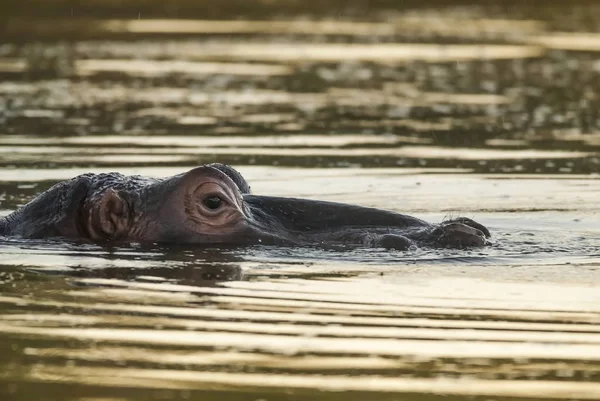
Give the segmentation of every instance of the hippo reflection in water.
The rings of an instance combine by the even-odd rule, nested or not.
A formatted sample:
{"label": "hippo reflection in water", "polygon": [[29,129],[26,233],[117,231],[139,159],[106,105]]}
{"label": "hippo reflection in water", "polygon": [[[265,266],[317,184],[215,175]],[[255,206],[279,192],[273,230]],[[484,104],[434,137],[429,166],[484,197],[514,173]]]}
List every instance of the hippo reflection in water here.
{"label": "hippo reflection in water", "polygon": [[342,245],[407,249],[410,245],[459,248],[485,245],[490,234],[484,226],[467,218],[458,218],[438,224],[431,224],[417,218],[388,211],[339,203],[290,198],[253,195],[246,180],[232,167],[221,164],[209,164],[169,178],[157,179],[138,176],[124,176],[117,173],[81,175],[53,186],[26,205],[8,216],[0,219],[0,235],[27,238],[44,238],[59,237],[99,242],[132,242],[249,245],[254,244],[299,245]]}

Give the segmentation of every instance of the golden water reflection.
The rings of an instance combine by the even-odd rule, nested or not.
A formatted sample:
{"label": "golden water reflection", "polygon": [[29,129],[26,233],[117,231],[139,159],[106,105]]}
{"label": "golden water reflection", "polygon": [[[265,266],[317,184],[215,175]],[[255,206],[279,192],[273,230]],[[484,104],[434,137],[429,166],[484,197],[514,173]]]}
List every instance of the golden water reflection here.
{"label": "golden water reflection", "polygon": [[[269,248],[219,249],[130,244],[110,247],[60,241],[0,240],[0,398],[11,400],[147,400],[151,399],[264,400],[497,400],[600,399],[600,261],[598,235],[599,149],[597,8],[562,6],[554,14],[544,7],[499,7],[402,4],[368,13],[328,4],[335,14],[291,16],[286,7],[302,7],[305,2],[235,2],[235,15],[223,15],[230,2],[170,4],[167,12],[145,12],[152,2],[83,1],[74,8],[60,0],[25,3],[0,16],[0,216],[6,215],[55,182],[83,173],[116,171],[158,177],[178,174],[204,162],[230,162],[248,179],[255,193],[345,202],[409,213],[435,223],[462,214],[491,227],[491,246],[470,250],[417,249],[406,252],[372,249]],[[281,7],[282,14],[252,15],[248,8]],[[105,10],[92,19],[82,14],[92,3]]]}
{"label": "golden water reflection", "polygon": [[[74,284],[84,284],[65,293],[46,284],[45,290],[29,298],[0,296],[0,331],[10,338],[20,337],[26,345],[17,353],[27,369],[18,371],[4,370],[0,377],[4,380],[136,388],[246,391],[262,390],[275,397],[282,388],[293,392],[301,389],[404,394],[408,393],[555,399],[594,399],[600,396],[600,386],[593,381],[583,382],[576,378],[582,370],[595,377],[598,373],[597,361],[600,333],[595,288],[573,282],[562,285],[559,293],[551,283],[506,283],[462,277],[447,277],[444,291],[424,272],[409,275],[406,283],[389,271],[391,282],[360,278],[329,278],[266,280],[256,276],[248,282],[235,282],[214,287],[200,287],[106,279],[69,279]],[[553,376],[558,368],[572,372],[559,380]],[[62,287],[62,278],[49,279]],[[461,299],[459,294],[468,294],[472,300]],[[69,348],[58,346],[66,340]],[[304,304],[294,300],[311,300]]]}

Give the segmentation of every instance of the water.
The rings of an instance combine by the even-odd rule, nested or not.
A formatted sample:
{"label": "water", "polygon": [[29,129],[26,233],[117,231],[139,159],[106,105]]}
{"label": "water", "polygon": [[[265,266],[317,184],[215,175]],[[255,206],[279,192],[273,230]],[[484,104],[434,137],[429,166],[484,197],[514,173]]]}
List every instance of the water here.
{"label": "water", "polygon": [[598,6],[591,3],[500,6],[491,2],[476,7],[435,2],[327,2],[272,2],[224,0],[201,8],[183,0],[170,7],[150,1],[132,5],[91,0],[74,8],[67,1],[27,2],[25,7],[0,6],[0,215],[6,215],[58,181],[83,173],[114,171],[160,177],[174,175],[200,164],[217,161],[232,164],[248,179],[255,193],[346,202],[398,211],[436,222],[450,216],[467,216],[488,225],[493,235],[490,247],[468,250],[412,250],[291,248],[287,247],[211,248],[146,245],[101,246],[54,240],[1,239],[0,245],[0,394],[3,400],[111,400],[188,399],[227,400],[600,400],[600,263],[598,213],[600,61]]}

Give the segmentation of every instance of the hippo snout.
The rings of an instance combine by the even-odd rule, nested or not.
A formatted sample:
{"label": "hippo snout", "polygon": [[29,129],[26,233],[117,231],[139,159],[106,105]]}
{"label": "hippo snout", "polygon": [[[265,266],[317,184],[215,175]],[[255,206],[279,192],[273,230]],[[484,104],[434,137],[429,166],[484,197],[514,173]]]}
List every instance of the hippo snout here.
{"label": "hippo snout", "polygon": [[460,222],[456,222],[447,222],[436,228],[432,234],[434,241],[438,246],[455,248],[480,247],[487,244],[486,233],[479,229]]}

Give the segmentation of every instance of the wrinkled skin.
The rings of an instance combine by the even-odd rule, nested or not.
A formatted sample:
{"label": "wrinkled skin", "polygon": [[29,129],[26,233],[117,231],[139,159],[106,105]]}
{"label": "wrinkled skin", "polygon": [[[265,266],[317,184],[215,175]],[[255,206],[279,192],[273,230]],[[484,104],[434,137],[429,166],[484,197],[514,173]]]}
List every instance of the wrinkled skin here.
{"label": "wrinkled skin", "polygon": [[156,179],[137,176],[124,176],[118,173],[100,174],[85,174],[57,184],[20,209],[0,220],[0,235],[27,238],[43,238],[60,237],[85,240],[98,243],[138,242],[247,245],[256,244],[297,245],[343,245],[407,249],[412,245],[460,248],[485,245],[490,234],[484,226],[467,218],[460,218],[437,224],[431,224],[413,217],[383,210],[330,202],[253,195],[247,182],[237,171],[226,165],[212,163],[166,179]]}

